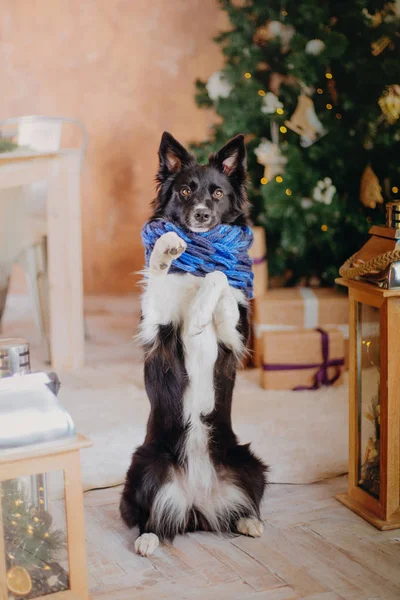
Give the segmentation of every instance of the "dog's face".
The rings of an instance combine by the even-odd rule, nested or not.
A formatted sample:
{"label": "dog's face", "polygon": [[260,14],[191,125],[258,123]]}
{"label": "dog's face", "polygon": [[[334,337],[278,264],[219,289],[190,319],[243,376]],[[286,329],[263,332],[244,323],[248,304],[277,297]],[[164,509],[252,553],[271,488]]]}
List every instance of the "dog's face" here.
{"label": "dog's face", "polygon": [[153,204],[154,208],[153,219],[162,217],[194,232],[206,231],[220,224],[246,224],[248,210],[245,186],[246,182],[246,152],[243,134],[235,137],[216,153],[210,156],[208,165],[199,165],[191,154],[168,132],[164,132],[159,149],[159,168],[157,176],[158,194]]}

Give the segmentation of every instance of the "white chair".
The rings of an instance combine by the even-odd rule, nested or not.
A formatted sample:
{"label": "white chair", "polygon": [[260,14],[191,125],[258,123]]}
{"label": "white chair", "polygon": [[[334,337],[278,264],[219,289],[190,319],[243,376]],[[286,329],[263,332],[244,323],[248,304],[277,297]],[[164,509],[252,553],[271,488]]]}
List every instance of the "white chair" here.
{"label": "white chair", "polygon": [[[0,201],[0,325],[5,306],[9,279],[15,262],[19,262],[25,272],[28,290],[31,300],[35,322],[47,346],[48,359],[51,360],[51,349],[49,345],[49,322],[47,260],[47,228],[46,209],[47,181],[33,183],[28,186],[1,191],[2,197]],[[0,121],[0,136],[15,141],[20,147],[39,152],[54,152],[59,150],[68,127],[70,134],[79,134],[79,146],[82,166],[87,145],[87,134],[83,125],[77,120],[61,117],[35,116],[26,116]]]}

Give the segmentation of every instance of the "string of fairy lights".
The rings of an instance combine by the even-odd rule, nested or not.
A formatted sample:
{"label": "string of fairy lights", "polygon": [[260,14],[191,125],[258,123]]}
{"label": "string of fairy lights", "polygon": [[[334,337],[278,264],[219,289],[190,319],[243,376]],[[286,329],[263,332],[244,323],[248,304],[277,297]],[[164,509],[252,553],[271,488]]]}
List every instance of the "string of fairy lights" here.
{"label": "string of fairy lights", "polygon": [[[333,81],[333,73],[328,69],[325,74],[325,78],[329,81]],[[277,115],[282,116],[285,112],[282,107],[278,107],[275,111]],[[282,134],[286,134],[288,130],[285,125],[280,125],[279,130]],[[276,175],[275,181],[280,184],[285,182],[281,175]],[[269,179],[264,176],[260,180],[261,185],[266,185],[269,183]],[[259,89],[257,92],[260,97],[265,97],[267,92],[263,89]],[[330,101],[325,104],[326,110],[330,111],[333,109],[333,105]],[[247,80],[251,80],[252,76],[251,72],[245,72],[243,77]],[[326,232],[330,229],[326,223],[321,225],[321,231]],[[399,190],[398,186],[393,186],[391,190],[393,194],[397,194]],[[316,90],[317,94],[323,95],[324,91],[322,87],[318,87]],[[289,188],[285,188],[285,192],[287,196],[291,196],[293,191]],[[338,111],[335,115],[338,120],[342,120],[342,114]],[[282,11],[282,16],[287,16],[287,11]]]}
{"label": "string of fairy lights", "polygon": [[[23,516],[18,512],[13,513],[13,518],[10,522],[13,527],[18,527],[18,521]],[[26,533],[31,537],[35,534],[35,526],[29,523],[27,526]],[[24,504],[24,500],[20,498],[17,498],[14,503],[17,508]],[[37,516],[33,516],[32,520],[35,525],[41,524],[41,520]],[[45,570],[51,570],[51,567],[46,564],[42,567],[44,571]],[[50,533],[45,532],[42,537],[46,539],[50,537]],[[15,556],[11,553],[7,553],[10,560],[14,560]],[[42,506],[44,503],[43,498],[39,498],[39,502]],[[44,488],[40,487],[38,491],[44,491]],[[43,540],[45,539],[41,540],[40,545],[46,542]]]}
{"label": "string of fairy lights", "polygon": [[[288,130],[285,125],[280,125],[279,130],[282,134],[286,134]],[[285,182],[281,175],[277,175],[275,178],[275,181],[280,184]],[[278,107],[275,112],[281,117],[285,112],[282,107]],[[260,180],[261,185],[267,185],[269,182],[268,178],[262,177]],[[321,226],[321,231],[326,233],[329,229],[328,225],[324,223]],[[333,75],[329,70],[325,74],[326,79],[331,80],[333,79]],[[266,94],[265,90],[259,89],[257,93],[260,97],[264,97]],[[249,80],[252,78],[252,74],[249,72],[245,72],[244,75],[245,79]],[[288,196],[292,196],[292,191],[290,188],[286,188],[284,193]],[[328,110],[332,110],[333,106],[331,103],[327,103],[325,107]],[[317,93],[321,95],[321,94],[325,93],[321,87],[317,88]],[[342,119],[342,115],[340,113],[336,113],[336,117],[338,120]],[[282,11],[282,15],[285,16],[287,15],[287,11]],[[398,190],[395,188],[391,188],[393,192],[396,189],[396,193]]]}

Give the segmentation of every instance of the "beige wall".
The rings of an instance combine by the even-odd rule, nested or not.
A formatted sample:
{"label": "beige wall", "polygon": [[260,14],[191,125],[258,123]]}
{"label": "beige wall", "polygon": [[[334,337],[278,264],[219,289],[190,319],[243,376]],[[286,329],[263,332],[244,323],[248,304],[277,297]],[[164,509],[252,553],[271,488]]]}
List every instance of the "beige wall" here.
{"label": "beige wall", "polygon": [[207,77],[221,65],[222,59],[211,38],[225,26],[224,16],[218,11],[217,0],[0,0],[0,51],[2,71],[0,82],[0,118],[28,114],[64,115],[82,120],[89,133],[89,146],[82,179],[82,199],[85,290],[89,293],[122,293],[133,289],[134,281],[131,273],[142,267],[142,251],[139,238],[140,227],[148,215],[149,203],[153,195],[157,148],[162,130],[167,129],[184,142],[205,137],[212,118],[211,114],[197,109],[194,100],[194,79]]}

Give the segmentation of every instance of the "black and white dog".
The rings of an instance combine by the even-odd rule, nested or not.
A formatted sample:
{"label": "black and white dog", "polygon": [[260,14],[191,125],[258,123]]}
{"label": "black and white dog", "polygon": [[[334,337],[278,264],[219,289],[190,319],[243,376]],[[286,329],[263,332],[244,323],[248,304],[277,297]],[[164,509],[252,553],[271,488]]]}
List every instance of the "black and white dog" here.
{"label": "black and white dog", "polygon": [[[229,286],[225,273],[216,271],[203,278],[187,274],[168,274],[171,262],[185,251],[185,242],[173,231],[158,238],[151,255],[149,267],[145,275],[140,336],[145,352],[145,384],[151,407],[144,444],[135,451],[128,473],[120,505],[122,518],[129,527],[139,525],[139,534],[134,547],[140,555],[150,555],[158,546],[160,540],[172,540],[176,534],[197,530],[216,531],[233,531],[258,538],[263,530],[259,510],[266,483],[266,466],[250,452],[249,445],[239,445],[231,425],[231,407],[237,362],[244,353],[248,335],[248,306],[242,292]],[[208,165],[201,165],[168,133],[163,133],[159,150],[158,193],[153,205],[153,218],[162,217],[175,223],[182,228],[196,232],[205,231],[222,223],[242,225],[247,223],[246,170],[246,152],[243,135],[239,135],[210,157]]]}

